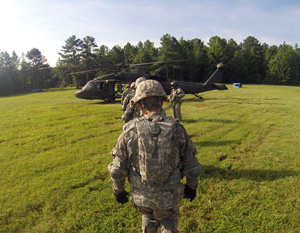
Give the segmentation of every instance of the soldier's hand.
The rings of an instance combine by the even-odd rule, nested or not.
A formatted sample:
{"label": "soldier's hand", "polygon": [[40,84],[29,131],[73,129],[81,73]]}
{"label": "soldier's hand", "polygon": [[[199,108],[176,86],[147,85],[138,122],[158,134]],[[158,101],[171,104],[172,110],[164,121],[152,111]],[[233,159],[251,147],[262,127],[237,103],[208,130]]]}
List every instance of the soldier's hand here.
{"label": "soldier's hand", "polygon": [[126,203],[127,201],[128,203],[128,199],[129,193],[125,190],[122,191],[122,192],[116,195],[115,195],[117,202],[121,203],[122,204]]}
{"label": "soldier's hand", "polygon": [[196,196],[196,189],[193,189],[186,185],[185,184],[184,197],[185,198],[190,199],[190,201],[194,200]]}

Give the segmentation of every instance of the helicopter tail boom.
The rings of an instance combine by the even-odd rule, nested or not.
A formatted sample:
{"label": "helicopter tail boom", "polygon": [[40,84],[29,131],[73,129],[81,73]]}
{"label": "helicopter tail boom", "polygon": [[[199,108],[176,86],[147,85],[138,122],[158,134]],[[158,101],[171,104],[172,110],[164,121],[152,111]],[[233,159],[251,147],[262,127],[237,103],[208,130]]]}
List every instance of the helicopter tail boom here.
{"label": "helicopter tail boom", "polygon": [[213,83],[213,86],[218,90],[227,90],[228,89],[225,84],[221,83]]}
{"label": "helicopter tail boom", "polygon": [[222,83],[218,83],[220,82],[222,78],[222,74],[224,66],[224,65],[225,64],[222,63],[218,64],[217,70],[213,73],[209,79],[204,83],[204,89],[205,87],[206,91],[218,89],[216,90],[227,90],[228,88]]}

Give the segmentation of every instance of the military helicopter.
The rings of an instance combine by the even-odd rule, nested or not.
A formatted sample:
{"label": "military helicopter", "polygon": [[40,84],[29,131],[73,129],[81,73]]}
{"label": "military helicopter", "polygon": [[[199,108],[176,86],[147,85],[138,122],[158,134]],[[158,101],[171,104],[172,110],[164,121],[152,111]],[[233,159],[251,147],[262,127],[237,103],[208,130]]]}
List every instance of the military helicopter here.
{"label": "military helicopter", "polygon": [[[120,98],[122,93],[122,84],[130,83],[135,82],[136,78],[142,77],[159,81],[168,95],[171,93],[171,82],[174,81],[160,76],[139,72],[118,72],[101,76],[94,79],[86,83],[86,85],[80,90],[75,93],[75,97],[83,99],[98,99],[103,100],[106,102],[114,102],[116,98]],[[224,90],[229,89],[222,83],[220,83],[222,76],[223,71],[226,66],[224,62],[220,62],[216,59],[218,63],[215,71],[208,79],[203,85],[189,82],[177,81],[179,87],[187,94],[193,94],[199,98],[203,98],[197,94],[199,93],[212,90]],[[127,65],[122,65],[121,68],[134,67],[150,64],[158,63],[175,62],[173,61],[166,61],[164,62],[154,62],[137,64]]]}

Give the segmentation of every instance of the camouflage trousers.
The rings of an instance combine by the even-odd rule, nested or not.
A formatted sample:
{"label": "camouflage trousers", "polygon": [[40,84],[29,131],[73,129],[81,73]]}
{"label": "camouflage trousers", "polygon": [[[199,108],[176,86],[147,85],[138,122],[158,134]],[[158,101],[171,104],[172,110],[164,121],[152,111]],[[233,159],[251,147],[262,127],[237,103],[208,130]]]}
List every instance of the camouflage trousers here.
{"label": "camouflage trousers", "polygon": [[179,209],[178,202],[173,208],[162,210],[154,210],[150,208],[136,206],[136,208],[139,212],[143,214],[142,219],[142,232],[145,233],[157,233],[157,230],[160,225],[161,227],[161,232],[166,233],[177,233],[177,225],[178,221],[177,220],[179,213]]}
{"label": "camouflage trousers", "polygon": [[174,102],[176,101],[172,102],[173,118],[176,118],[180,121],[182,121],[181,108],[181,103],[179,102]]}
{"label": "camouflage trousers", "polygon": [[[166,233],[176,233],[178,232],[177,228],[179,212],[179,206],[178,202],[184,191],[184,185],[180,184],[177,188],[170,191],[171,195],[169,198],[174,200],[171,207],[164,209],[154,209],[150,207],[141,206],[137,205],[133,200],[134,207],[142,214],[142,233],[157,233],[158,227],[161,227],[161,232]],[[134,194],[139,192],[135,190],[131,195],[136,195]]]}

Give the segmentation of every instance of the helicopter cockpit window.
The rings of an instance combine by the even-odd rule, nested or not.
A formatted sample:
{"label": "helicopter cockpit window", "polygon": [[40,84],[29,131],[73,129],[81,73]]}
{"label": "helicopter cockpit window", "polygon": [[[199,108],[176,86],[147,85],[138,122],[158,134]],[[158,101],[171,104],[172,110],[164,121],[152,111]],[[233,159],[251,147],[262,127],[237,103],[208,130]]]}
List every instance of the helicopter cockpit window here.
{"label": "helicopter cockpit window", "polygon": [[97,86],[96,87],[97,92],[108,91],[108,88],[106,83],[100,82],[96,82],[93,84]]}
{"label": "helicopter cockpit window", "polygon": [[91,81],[87,83],[82,89],[83,90],[93,90],[94,88],[94,86],[92,82]]}
{"label": "helicopter cockpit window", "polygon": [[97,92],[100,92],[101,91],[101,87],[102,85],[100,84],[103,84],[98,82],[96,83],[97,87]]}

